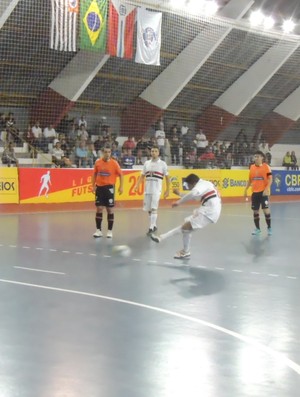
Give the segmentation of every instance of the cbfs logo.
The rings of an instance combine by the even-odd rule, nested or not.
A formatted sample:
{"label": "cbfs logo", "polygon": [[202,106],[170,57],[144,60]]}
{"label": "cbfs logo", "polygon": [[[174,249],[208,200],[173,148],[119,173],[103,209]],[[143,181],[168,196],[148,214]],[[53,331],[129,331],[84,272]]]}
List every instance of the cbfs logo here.
{"label": "cbfs logo", "polygon": [[176,188],[177,190],[180,186],[180,183],[177,177],[175,176],[170,178],[170,182],[173,190],[174,189]]}
{"label": "cbfs logo", "polygon": [[222,187],[225,189],[229,187],[229,178],[224,178],[222,183]]}
{"label": "cbfs logo", "polygon": [[281,190],[282,180],[282,176],[279,174],[275,174],[274,178],[275,190],[275,191],[279,192]]}

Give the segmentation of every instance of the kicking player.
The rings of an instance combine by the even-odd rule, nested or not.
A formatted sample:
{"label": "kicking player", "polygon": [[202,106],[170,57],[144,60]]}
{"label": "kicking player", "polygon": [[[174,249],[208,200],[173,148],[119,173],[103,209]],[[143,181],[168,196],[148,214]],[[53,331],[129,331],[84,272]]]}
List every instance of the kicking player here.
{"label": "kicking player", "polygon": [[122,194],[123,190],[123,178],[122,171],[117,161],[111,158],[111,149],[109,146],[105,146],[103,150],[103,155],[101,158],[97,159],[94,165],[94,172],[92,178],[93,191],[95,194],[95,204],[97,208],[96,215],[96,232],[92,235],[96,238],[104,236],[101,229],[103,216],[103,209],[106,208],[108,225],[107,238],[112,238],[113,236],[112,232],[114,220],[113,208],[115,204],[114,197],[116,179],[118,176],[120,180],[119,189],[119,194]]}
{"label": "kicking player", "polygon": [[259,210],[261,206],[264,213],[267,226],[268,230],[268,236],[272,235],[271,222],[271,215],[269,205],[269,200],[270,190],[272,182],[272,173],[269,165],[263,161],[266,159],[264,153],[260,151],[256,151],[254,154],[254,164],[250,168],[249,175],[249,179],[244,192],[245,197],[247,197],[247,191],[250,186],[252,187],[251,207],[253,211],[253,215],[254,219],[255,229],[252,233],[252,235],[260,235],[261,231],[260,226],[260,219]]}
{"label": "kicking player", "polygon": [[173,192],[181,197],[180,199],[172,204],[172,207],[176,207],[185,202],[193,200],[198,201],[201,205],[196,209],[194,210],[193,214],[186,218],[185,219],[183,224],[165,233],[158,236],[153,234],[151,236],[152,240],[158,243],[178,233],[182,233],[183,249],[177,252],[174,257],[176,259],[186,259],[190,257],[190,248],[192,231],[203,228],[212,223],[216,223],[218,220],[221,213],[221,200],[217,191],[213,183],[199,178],[196,174],[189,174],[185,180],[187,186],[190,191],[186,194],[180,193],[178,189],[174,189]]}
{"label": "kicking player", "polygon": [[141,183],[146,180],[144,192],[144,197],[143,210],[148,212],[149,216],[149,229],[146,235],[150,235],[157,230],[157,221],[158,213],[157,215],[162,188],[162,183],[165,176],[166,183],[166,189],[164,193],[164,198],[169,197],[170,181],[168,173],[168,168],[166,162],[159,158],[159,150],[158,146],[153,146],[151,149],[151,159],[145,162],[140,176],[137,181],[134,191],[137,192]]}

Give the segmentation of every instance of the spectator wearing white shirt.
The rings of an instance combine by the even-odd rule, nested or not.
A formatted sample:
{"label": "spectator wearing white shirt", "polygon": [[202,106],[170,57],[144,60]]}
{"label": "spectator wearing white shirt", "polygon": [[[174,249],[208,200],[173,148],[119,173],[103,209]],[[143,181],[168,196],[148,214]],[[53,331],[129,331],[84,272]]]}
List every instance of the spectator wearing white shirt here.
{"label": "spectator wearing white shirt", "polygon": [[155,132],[155,136],[158,148],[159,148],[160,156],[163,161],[165,158],[166,139],[166,136],[165,131],[159,129]]}
{"label": "spectator wearing white shirt", "polygon": [[57,136],[56,132],[52,124],[50,124],[44,129],[43,134],[43,148],[45,152],[49,150],[49,145],[50,143],[53,147],[53,142],[54,140]]}
{"label": "spectator wearing white shirt", "polygon": [[200,157],[206,150],[207,145],[208,147],[208,142],[204,133],[202,129],[201,128],[197,134],[196,133],[195,142],[197,150],[197,157]]}
{"label": "spectator wearing white shirt", "polygon": [[89,135],[87,131],[85,126],[82,124],[79,128],[78,132],[78,136],[79,140],[82,140],[86,142],[89,138]]}

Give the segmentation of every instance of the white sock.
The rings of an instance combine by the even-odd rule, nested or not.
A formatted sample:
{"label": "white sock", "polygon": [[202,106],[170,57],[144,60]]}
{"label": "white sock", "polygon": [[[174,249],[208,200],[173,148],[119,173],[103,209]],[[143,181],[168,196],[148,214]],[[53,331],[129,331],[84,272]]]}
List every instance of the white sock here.
{"label": "white sock", "polygon": [[185,252],[189,252],[190,250],[190,245],[191,241],[192,233],[191,231],[185,231],[187,230],[183,231],[183,237],[182,235],[183,241],[183,248]]}
{"label": "white sock", "polygon": [[151,213],[150,216],[150,228],[153,229],[155,227],[157,227],[156,223],[157,219],[157,215],[158,217],[157,213]]}
{"label": "white sock", "polygon": [[161,240],[163,240],[170,237],[174,235],[182,232],[182,227],[180,226],[178,227],[177,227],[165,233],[160,235]]}

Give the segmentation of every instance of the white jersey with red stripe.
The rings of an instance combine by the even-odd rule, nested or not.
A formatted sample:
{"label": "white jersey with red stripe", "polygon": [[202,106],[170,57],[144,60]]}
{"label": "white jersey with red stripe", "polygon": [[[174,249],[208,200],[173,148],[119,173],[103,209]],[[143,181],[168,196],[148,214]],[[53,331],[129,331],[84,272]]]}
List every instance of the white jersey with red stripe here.
{"label": "white jersey with red stripe", "polygon": [[190,192],[183,196],[179,201],[180,204],[184,202],[192,200],[199,201],[202,205],[194,212],[202,213],[214,223],[218,221],[221,211],[221,201],[219,193],[212,182],[200,179]]}
{"label": "white jersey with red stripe", "polygon": [[160,194],[162,189],[162,183],[165,176],[168,175],[168,168],[166,162],[159,158],[156,160],[147,160],[144,164],[142,172],[142,175],[144,175],[146,180],[145,189],[145,194]]}

